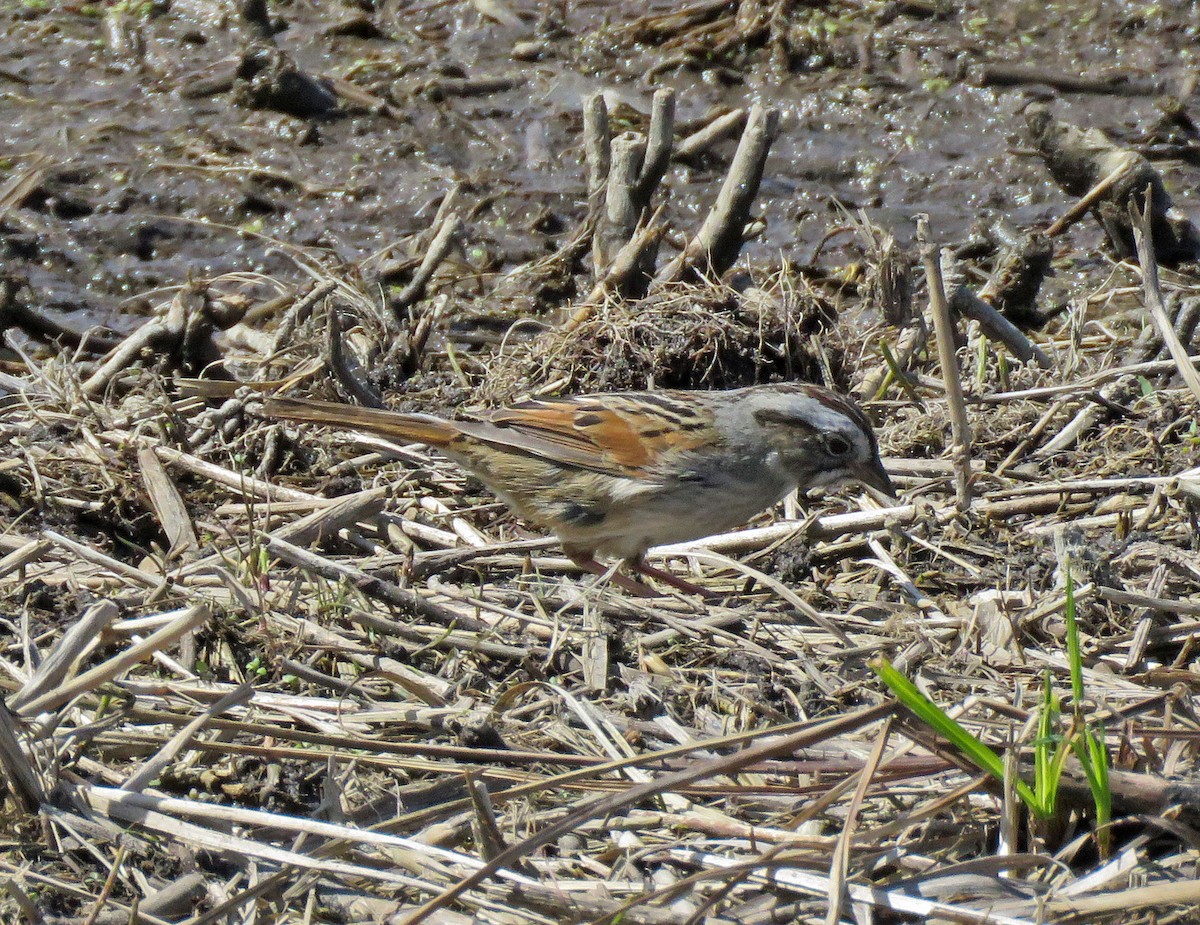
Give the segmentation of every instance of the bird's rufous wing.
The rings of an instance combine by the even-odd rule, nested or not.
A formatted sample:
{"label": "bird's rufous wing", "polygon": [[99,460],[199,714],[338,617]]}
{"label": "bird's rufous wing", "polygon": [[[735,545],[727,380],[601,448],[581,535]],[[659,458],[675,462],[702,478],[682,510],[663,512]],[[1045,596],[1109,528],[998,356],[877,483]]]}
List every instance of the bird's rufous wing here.
{"label": "bird's rufous wing", "polygon": [[[616,476],[636,479],[652,477],[663,461],[673,454],[687,452],[703,442],[712,422],[712,412],[691,402],[683,402],[666,392],[591,395],[577,398],[533,401],[491,413],[486,419],[494,433],[489,442],[498,442],[562,464],[584,468]],[[476,430],[474,436],[485,436]]]}

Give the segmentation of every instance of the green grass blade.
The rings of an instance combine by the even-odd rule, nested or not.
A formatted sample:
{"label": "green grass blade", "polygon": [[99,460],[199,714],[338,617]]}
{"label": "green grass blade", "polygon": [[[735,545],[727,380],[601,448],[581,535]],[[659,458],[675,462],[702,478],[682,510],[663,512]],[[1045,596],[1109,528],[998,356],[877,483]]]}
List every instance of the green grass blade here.
{"label": "green grass blade", "polygon": [[1045,671],[1043,681],[1042,700],[1039,709],[1036,736],[1033,746],[1034,754],[1034,784],[1033,788],[1037,801],[1036,814],[1047,817],[1052,812],[1056,803],[1055,789],[1052,782],[1054,757],[1055,729],[1059,715],[1058,702],[1052,690],[1050,672]]}
{"label": "green grass blade", "polygon": [[[870,666],[890,690],[897,700],[981,770],[1003,783],[1005,774],[1003,761],[993,749],[968,731],[929,699],[885,658],[879,657],[870,661]],[[1025,782],[1018,780],[1016,784],[1017,793],[1030,809],[1039,812],[1036,795]]]}
{"label": "green grass blade", "polygon": [[1107,752],[1105,748],[1103,731],[1098,735],[1090,729],[1084,729],[1079,736],[1073,738],[1072,746],[1089,785],[1096,811],[1097,839],[1103,854],[1107,856],[1111,843],[1111,834],[1108,827],[1112,817],[1112,795],[1109,781]]}
{"label": "green grass blade", "polygon": [[1070,559],[1067,556],[1064,560],[1064,568],[1066,575],[1066,594],[1065,615],[1067,627],[1067,650],[1073,701],[1073,711],[1078,719],[1081,715],[1084,698],[1084,690],[1082,674],[1082,660],[1074,588],[1074,582]]}

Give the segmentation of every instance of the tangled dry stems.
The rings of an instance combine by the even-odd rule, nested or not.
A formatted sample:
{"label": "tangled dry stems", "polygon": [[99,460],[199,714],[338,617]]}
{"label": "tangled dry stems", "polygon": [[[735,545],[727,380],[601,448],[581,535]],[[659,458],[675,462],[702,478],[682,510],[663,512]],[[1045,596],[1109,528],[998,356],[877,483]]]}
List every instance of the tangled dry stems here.
{"label": "tangled dry stems", "polygon": [[[318,903],[344,914],[381,916],[412,907],[472,871],[471,856],[541,832],[590,799],[618,799],[635,782],[695,767],[695,779],[600,817],[583,815],[544,852],[523,857],[510,876],[542,879],[519,894],[492,880],[459,899],[482,920],[565,902],[579,921],[627,914],[635,921],[684,921],[707,896],[733,910],[766,900],[801,917],[819,908],[802,886],[718,873],[722,857],[828,872],[855,772],[864,772],[847,874],[887,893],[918,858],[936,897],[936,871],[993,854],[1004,801],[947,757],[865,719],[798,753],[765,757],[748,773],[730,773],[717,742],[732,731],[763,735],[881,701],[865,661],[887,652],[990,742],[1028,741],[1028,712],[1046,667],[1063,683],[1061,566],[1068,549],[1079,571],[1091,709],[1106,719],[1113,759],[1141,782],[1195,776],[1194,718],[1168,679],[1188,668],[1200,594],[1196,554],[1195,399],[1147,375],[1123,414],[1085,431],[1076,446],[1041,458],[1032,445],[1004,473],[991,474],[1032,433],[1044,444],[1089,394],[1064,391],[1052,425],[1037,432],[1047,399],[974,405],[978,503],[963,516],[949,509],[949,469],[941,460],[945,406],[917,367],[918,406],[894,386],[876,410],[884,452],[894,461],[911,504],[856,528],[853,497],[826,499],[788,529],[762,523],[709,545],[737,552],[725,565],[696,549],[666,556],[724,597],[718,605],[681,598],[634,602],[579,575],[454,467],[415,447],[398,454],[324,431],[283,432],[254,418],[253,398],[209,431],[198,456],[188,444],[205,402],[175,397],[153,369],[129,376],[102,401],[84,398],[73,363],[57,357],[38,363],[6,415],[8,523],[3,581],[21,651],[52,651],[77,615],[107,600],[117,608],[85,662],[111,660],[139,636],[199,606],[212,613],[177,651],[127,671],[112,694],[90,689],[56,710],[40,746],[25,745],[43,782],[66,788],[55,823],[63,834],[84,823],[98,847],[113,838],[156,883],[210,866],[222,815],[244,819],[233,849],[266,865],[276,914],[298,909],[301,871],[315,864]],[[607,305],[569,338],[543,334],[490,360],[496,391],[516,392],[518,357],[541,360],[519,381],[591,388],[743,384],[821,366],[804,334],[821,329],[825,344],[855,340],[819,303],[785,292],[776,280],[735,303],[731,293],[694,285],[652,306]],[[1106,871],[1087,836],[1085,802],[1040,836],[1045,863],[944,898],[963,916],[1007,902],[1014,920],[1033,920],[1038,901],[1058,902],[1082,876]],[[1187,844],[1122,823],[1121,851],[1157,885],[1190,878]],[[148,446],[163,463],[197,537],[197,547],[169,549],[139,451]],[[70,868],[15,847],[4,864],[38,871],[22,888],[81,909]],[[138,791],[161,814],[121,835],[133,807],[105,788],[155,767]],[[443,857],[362,842],[353,827],[370,824],[457,852]],[[1075,341],[1073,378],[1112,366],[1110,333]],[[296,332],[288,363],[319,361],[324,305]],[[709,877],[678,882],[678,907],[653,900],[637,867],[658,871],[664,884],[700,866]],[[164,752],[177,729],[248,679],[240,700]],[[274,444],[287,448],[271,484],[247,475]],[[871,352],[836,351],[837,376],[855,380]],[[314,829],[312,846],[285,856],[278,829]],[[1012,390],[1054,380],[1023,367],[1006,384]],[[403,399],[428,410],[447,400],[427,388]],[[6,660],[10,689],[27,677],[21,657]],[[868,874],[870,859],[890,850],[895,870]],[[1186,806],[1163,805],[1177,827],[1192,825]],[[1114,901],[1096,916],[1139,921]],[[46,715],[21,719],[26,736],[49,721]],[[633,762],[615,777],[602,772],[614,758]],[[111,899],[118,911],[130,896],[120,880]],[[397,850],[408,859],[404,876],[386,859]],[[882,734],[885,760],[867,760]],[[609,896],[591,896],[601,873]],[[12,815],[13,837],[30,823]],[[764,862],[763,845],[786,852]],[[1130,814],[1136,791],[1119,795]]]}

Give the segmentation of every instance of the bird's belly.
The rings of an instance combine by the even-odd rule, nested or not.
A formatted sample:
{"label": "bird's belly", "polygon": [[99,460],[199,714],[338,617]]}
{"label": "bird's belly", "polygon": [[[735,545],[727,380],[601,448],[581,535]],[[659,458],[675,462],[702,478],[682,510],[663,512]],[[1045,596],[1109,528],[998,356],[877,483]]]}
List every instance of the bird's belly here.
{"label": "bird's belly", "polygon": [[[589,530],[591,542],[584,540],[585,545],[592,545],[602,555],[624,558],[639,557],[648,547],[688,541],[724,532],[740,526],[787,494],[793,486],[785,482],[759,483],[732,486],[727,483],[716,486],[700,483],[673,490],[645,494],[625,502],[614,503],[604,520]],[[564,540],[572,540],[564,534]]]}

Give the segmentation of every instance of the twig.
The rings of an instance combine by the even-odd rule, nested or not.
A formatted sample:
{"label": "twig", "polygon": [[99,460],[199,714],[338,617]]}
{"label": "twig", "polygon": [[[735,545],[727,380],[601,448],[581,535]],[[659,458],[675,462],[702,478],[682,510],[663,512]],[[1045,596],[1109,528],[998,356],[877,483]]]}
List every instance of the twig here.
{"label": "twig", "polygon": [[678,281],[691,271],[707,271],[718,275],[733,265],[744,241],[744,232],[762,177],[768,152],[778,129],[779,111],[755,105],[750,111],[742,137],[717,200],[699,230],[680,254],[657,274],[652,285],[652,290],[660,290],[665,286]]}
{"label": "twig", "polygon": [[976,321],[990,338],[1004,344],[1022,363],[1033,359],[1044,369],[1050,369],[1053,364],[1044,351],[1030,341],[1028,337],[991,305],[969,290],[962,274],[957,271],[953,254],[946,248],[941,254],[941,268],[943,279],[948,282],[948,297],[951,307],[958,313]]}
{"label": "twig", "polygon": [[1140,211],[1135,200],[1131,198],[1129,209],[1138,258],[1142,273],[1146,307],[1182,378],[1194,395],[1200,402],[1200,375],[1191,364],[1187,350],[1180,340],[1165,306],[1158,275],[1157,264],[1151,232],[1151,187],[1146,187],[1144,205]]}
{"label": "twig", "polygon": [[610,134],[607,108],[603,93],[597,93],[585,99],[583,110],[584,143],[588,170],[588,189],[589,199],[596,200],[605,187],[610,167]]}
{"label": "twig", "polygon": [[1046,236],[1052,238],[1061,234],[1086,215],[1095,204],[1106,197],[1110,190],[1135,172],[1138,166],[1136,158],[1130,156],[1098,182],[1065,213],[1053,222],[1045,231]]}
{"label": "twig", "polygon": [[643,164],[637,178],[633,192],[634,201],[643,213],[649,206],[652,194],[662,179],[672,156],[675,104],[675,93],[670,87],[655,91],[653,100]]}
{"label": "twig", "polygon": [[687,160],[695,157],[722,139],[733,135],[742,129],[747,119],[747,110],[737,109],[718,117],[682,140],[675,147],[675,156],[682,160]]}
{"label": "twig", "polygon": [[605,272],[617,252],[631,237],[641,216],[635,197],[635,188],[643,165],[645,153],[645,141],[638,133],[626,132],[614,139],[611,144],[611,162],[608,173],[604,201],[593,240],[593,259],[595,276],[599,277]]}
{"label": "twig", "polygon": [[958,510],[967,511],[971,506],[970,485],[971,433],[956,355],[954,327],[942,280],[941,267],[936,247],[930,238],[928,215],[920,215],[917,220],[917,234],[921,257],[925,271],[936,340],[951,419],[952,433],[951,455],[955,466]]}
{"label": "twig", "polygon": [[179,614],[176,619],[147,638],[72,680],[27,702],[19,712],[22,716],[31,717],[56,708],[76,697],[112,680],[129,668],[149,657],[154,653],[166,648],[209,619],[210,611],[206,604],[196,604]]}
{"label": "twig", "polygon": [[403,321],[403,313],[423,296],[430,280],[438,267],[449,253],[462,226],[462,221],[456,213],[452,213],[443,219],[437,227],[420,264],[409,283],[389,304],[393,312]]}

